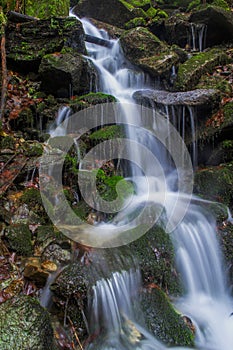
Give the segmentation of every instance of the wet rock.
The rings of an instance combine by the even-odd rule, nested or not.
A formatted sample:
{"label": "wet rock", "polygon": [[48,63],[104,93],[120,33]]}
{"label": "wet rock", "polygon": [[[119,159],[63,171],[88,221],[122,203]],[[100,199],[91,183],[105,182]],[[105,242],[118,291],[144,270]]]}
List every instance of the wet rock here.
{"label": "wet rock", "polygon": [[71,244],[67,237],[62,234],[56,230],[53,226],[48,226],[44,225],[38,227],[36,231],[36,253],[40,256],[43,263],[49,261],[58,265],[68,263],[71,259]]}
{"label": "wet rock", "polygon": [[208,167],[200,170],[195,173],[194,184],[194,192],[206,198],[211,200],[216,201],[232,206],[233,202],[233,179],[232,162],[227,164],[223,164],[219,166],[215,167]]}
{"label": "wet rock", "polygon": [[141,68],[147,72],[152,76],[156,77],[165,76],[169,76],[172,66],[176,65],[179,60],[179,56],[175,52],[171,50],[161,41],[154,35],[145,28],[138,27],[128,31],[121,36],[121,44],[125,55],[129,61]]}
{"label": "wet rock", "polygon": [[42,82],[41,89],[45,91],[46,93],[50,93],[58,97],[68,97],[72,96],[76,94],[83,94],[88,93],[90,89],[90,85],[91,81],[95,81],[95,72],[91,64],[84,58],[80,55],[75,53],[56,53],[54,54],[49,54],[44,56],[42,60],[39,68],[39,72],[41,77]]}
{"label": "wet rock", "polygon": [[99,29],[104,29],[108,33],[110,37],[114,39],[118,38],[123,34],[124,30],[125,29],[120,28],[113,24],[111,24],[104,22],[99,21],[93,18],[92,17],[91,22]]}
{"label": "wet rock", "polygon": [[142,309],[145,315],[146,324],[148,328],[157,338],[165,343],[169,346],[194,346],[194,334],[186,324],[183,319],[181,315],[176,311],[170,302],[168,298],[156,285],[152,285],[148,290],[143,290],[145,291],[140,294]]}
{"label": "wet rock", "polygon": [[135,7],[125,2],[118,0],[82,0],[73,8],[73,12],[80,17],[88,17],[93,18],[100,21],[115,25],[123,29],[125,23],[137,16],[133,10]]}
{"label": "wet rock", "polygon": [[28,71],[37,71],[41,60],[43,56],[50,53],[59,52],[64,48],[70,48],[82,54],[86,53],[84,41],[84,32],[81,23],[75,18],[52,18],[48,20],[38,20],[35,25],[35,21],[20,24],[20,26],[14,23],[9,23],[6,32],[6,46],[7,58],[10,64],[18,70],[20,69],[25,70],[26,66]]}
{"label": "wet rock", "polygon": [[180,13],[174,15],[169,18],[164,22],[164,26],[152,25],[151,30],[154,34],[158,36],[161,40],[165,40],[168,44],[174,44],[178,45],[184,49],[189,42],[189,40],[191,31],[190,28],[190,24],[188,20],[189,19],[187,15],[184,15]]}
{"label": "wet rock", "polygon": [[23,273],[24,277],[34,282],[35,282],[38,287],[42,287],[45,286],[47,279],[49,275],[49,272],[41,268],[41,264],[39,259],[33,258],[29,258],[25,264],[25,265]]}
{"label": "wet rock", "polygon": [[6,238],[8,247],[13,250],[17,252],[19,255],[28,256],[32,255],[32,241],[31,233],[27,225],[23,224],[19,224],[17,225],[10,225],[12,226],[6,228],[4,232],[5,238]]}
{"label": "wet rock", "polygon": [[55,350],[53,338],[53,331],[48,312],[43,308],[42,308],[37,300],[28,296],[21,296],[7,301],[0,306],[0,318],[1,322],[0,333],[0,348],[6,350],[27,350],[29,349],[34,350],[46,350],[48,349]]}
{"label": "wet rock", "polygon": [[[199,160],[200,164],[215,165],[232,161],[232,151],[233,145],[231,141],[232,138],[233,124],[232,114],[233,102],[228,102],[220,109],[206,120],[204,124],[202,123],[198,126],[197,132],[199,143]],[[213,137],[214,139],[215,147],[213,147]]]}
{"label": "wet rock", "polygon": [[181,290],[180,282],[178,273],[175,269],[174,252],[173,246],[171,240],[169,236],[161,227],[155,227],[148,232],[136,241],[129,244],[128,247],[134,254],[139,263],[144,283],[156,283],[159,287],[168,292],[172,294],[179,294]]}
{"label": "wet rock", "polygon": [[196,23],[207,24],[206,43],[207,47],[212,47],[210,46],[218,45],[223,43],[232,42],[233,34],[233,12],[225,10],[219,7],[209,6],[201,10],[193,12],[190,17],[190,22]]}
{"label": "wet rock", "polygon": [[173,92],[175,93],[159,90],[148,90],[136,91],[133,96],[137,102],[141,103],[145,102],[145,104],[152,101],[156,104],[161,105],[174,105],[191,106],[212,105],[219,101],[218,91],[211,89],[197,89],[192,91],[182,92]]}
{"label": "wet rock", "polygon": [[228,56],[220,49],[213,49],[208,51],[197,54],[193,56],[188,60],[179,66],[176,82],[175,81],[174,89],[178,91],[185,91],[193,89],[197,84],[202,75],[206,73],[210,73],[214,68],[216,66],[222,64],[226,64],[229,60]]}

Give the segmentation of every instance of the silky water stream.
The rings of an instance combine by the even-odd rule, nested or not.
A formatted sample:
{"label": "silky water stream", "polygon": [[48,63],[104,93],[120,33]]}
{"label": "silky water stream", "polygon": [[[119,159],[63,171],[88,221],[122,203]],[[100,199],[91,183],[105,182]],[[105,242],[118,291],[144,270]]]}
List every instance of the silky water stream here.
{"label": "silky water stream", "polygon": [[[177,185],[179,170],[175,169],[174,164],[168,157],[168,153],[156,138],[143,131],[139,107],[135,105],[132,96],[136,90],[153,87],[149,78],[140,71],[135,69],[125,58],[118,41],[110,39],[106,31],[95,28],[87,19],[81,19],[86,34],[106,40],[111,40],[112,46],[104,47],[94,44],[87,43],[88,58],[94,65],[99,76],[97,90],[115,96],[121,105],[121,109],[125,118],[126,130],[128,138],[134,141],[133,148],[128,151],[135,164],[143,164],[143,172],[139,167],[132,164],[127,176],[131,178],[135,185],[135,192],[133,204],[117,214],[109,226],[124,224],[126,219],[148,200],[156,206],[163,206],[165,214],[171,212],[175,209],[178,216],[177,201],[185,207],[185,212],[182,216],[182,220],[175,220],[176,224],[171,231],[171,237],[174,243],[177,265],[182,277],[185,293],[176,303],[177,309],[190,318],[195,325],[196,331],[195,343],[197,349],[210,350],[233,350],[233,317],[229,317],[233,310],[233,303],[227,286],[224,266],[216,234],[216,225],[215,220],[199,203],[198,199],[191,200],[190,205],[186,205],[186,195],[180,195]],[[88,346],[88,350],[134,350],[166,349],[167,347],[151,335],[138,321],[131,299],[141,287],[140,273],[136,265],[130,269],[112,273],[108,279],[100,277],[93,287],[89,304],[89,328],[92,335],[98,329],[104,331],[98,340]],[[144,157],[141,151],[141,145],[150,150],[159,160],[159,164],[154,165]],[[146,196],[148,181],[150,189]],[[128,127],[131,123],[138,127]],[[143,174],[147,175],[146,182]],[[163,175],[161,180],[161,170]]]}

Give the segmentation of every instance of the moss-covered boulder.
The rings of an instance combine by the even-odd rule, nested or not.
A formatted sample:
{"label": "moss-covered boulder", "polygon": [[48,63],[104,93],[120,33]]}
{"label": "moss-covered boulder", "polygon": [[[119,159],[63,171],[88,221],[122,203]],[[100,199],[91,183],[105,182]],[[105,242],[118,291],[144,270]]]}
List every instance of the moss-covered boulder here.
{"label": "moss-covered boulder", "polygon": [[[215,113],[202,123],[201,122],[197,130],[197,135],[199,142],[199,159],[201,164],[214,165],[220,165],[218,164],[229,162],[233,160],[232,153],[233,145],[232,141],[233,123],[233,102],[231,101],[226,103]],[[213,139],[214,141],[215,147],[213,147]]]}
{"label": "moss-covered boulder", "polygon": [[49,350],[47,349],[55,350],[53,335],[53,331],[48,312],[43,308],[42,308],[37,300],[28,296],[22,296],[7,301],[0,306],[0,318],[1,322],[0,335],[0,349],[9,350]]}
{"label": "moss-covered boulder", "polygon": [[217,201],[229,206],[233,206],[233,162],[227,164],[214,167],[210,167],[202,169],[196,172],[194,182],[194,192],[202,196],[206,199]]}
{"label": "moss-covered boulder", "polygon": [[215,6],[209,6],[201,10],[193,12],[190,17],[190,22],[196,23],[207,24],[206,43],[207,47],[212,47],[210,46],[218,45],[223,43],[232,42],[233,34],[233,12],[225,10],[223,8]]}
{"label": "moss-covered boulder", "polygon": [[187,326],[182,317],[173,307],[165,293],[155,285],[153,287],[143,291],[140,296],[141,300],[142,309],[145,316],[145,320],[147,327],[150,331],[157,338],[169,346],[194,346],[194,335],[188,326]]}
{"label": "moss-covered boulder", "polygon": [[68,53],[57,53],[45,55],[42,60],[39,68],[39,72],[41,77],[42,82],[41,87],[46,93],[50,93],[58,97],[68,97],[72,96],[76,94],[81,94],[88,93],[90,89],[90,82],[95,80],[95,72],[93,68],[89,62],[79,54],[66,52]]}
{"label": "moss-covered boulder", "polygon": [[135,9],[135,6],[129,2],[124,0],[80,0],[77,5],[73,8],[73,12],[79,16],[82,17],[86,16],[92,18],[111,24],[115,25],[123,29],[125,23],[131,20],[136,17],[142,15],[146,16],[146,15],[143,9]]}
{"label": "moss-covered boulder", "polygon": [[30,256],[32,253],[32,240],[31,233],[27,225],[23,224],[20,224],[16,225],[12,225],[6,228],[4,234],[7,241],[7,244],[10,249],[15,251],[20,255],[26,256]]}
{"label": "moss-covered boulder", "polygon": [[98,92],[96,93],[92,92],[87,94],[73,98],[71,102],[69,100],[70,107],[72,108],[73,112],[77,112],[85,108],[87,108],[97,104],[106,103],[116,102],[116,101],[115,97],[111,95]]}
{"label": "moss-covered boulder", "polygon": [[170,237],[162,228],[158,227],[154,227],[154,228],[137,240],[127,245],[134,254],[138,261],[141,269],[144,283],[154,283],[156,284],[165,291],[167,291],[171,294],[177,294],[181,291],[179,277],[175,269],[174,252],[173,246]]}
{"label": "moss-covered boulder", "polygon": [[84,32],[81,23],[75,18],[52,18],[48,20],[39,20],[22,23],[18,27],[16,23],[9,22],[6,31],[6,51],[9,64],[18,71],[20,69],[23,71],[37,71],[38,67],[43,56],[50,53],[59,52],[64,48],[70,48],[82,54],[86,53],[84,41]]}
{"label": "moss-covered boulder", "polygon": [[193,89],[197,84],[202,75],[206,73],[210,73],[213,70],[215,66],[227,63],[229,60],[228,56],[224,53],[222,49],[213,49],[208,51],[200,53],[191,57],[190,59],[179,66],[177,77],[174,88],[178,91],[187,91]]}
{"label": "moss-covered boulder", "polygon": [[171,75],[170,73],[172,66],[178,63],[179,59],[178,55],[173,51],[169,49],[169,48],[147,29],[142,27],[138,27],[125,32],[121,37],[121,44],[124,52],[129,61],[138,66],[147,72],[154,77]]}

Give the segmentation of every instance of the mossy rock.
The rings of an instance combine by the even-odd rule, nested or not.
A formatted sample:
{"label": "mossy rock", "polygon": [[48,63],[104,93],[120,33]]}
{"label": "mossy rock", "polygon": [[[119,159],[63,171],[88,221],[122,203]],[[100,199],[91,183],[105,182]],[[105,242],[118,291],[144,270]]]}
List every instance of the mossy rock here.
{"label": "mossy rock", "polygon": [[40,217],[40,223],[43,224],[46,222],[50,222],[50,221],[44,208],[42,201],[41,194],[39,189],[31,188],[27,188],[29,189],[26,189],[20,199],[21,203],[27,204],[29,210],[33,211],[34,213]]}
{"label": "mossy rock", "polygon": [[175,84],[174,89],[180,91],[187,91],[195,88],[199,81],[202,75],[206,73],[211,73],[214,67],[221,64],[226,64],[229,60],[228,56],[220,49],[213,49],[208,51],[197,54],[193,56],[188,60],[179,66],[177,77]]}
{"label": "mossy rock", "polygon": [[48,349],[55,350],[53,335],[53,331],[48,313],[45,309],[41,307],[39,303],[36,299],[29,296],[21,296],[7,301],[0,305],[0,319],[2,319],[0,333],[0,349],[9,350],[46,350]]}
{"label": "mossy rock", "polygon": [[214,167],[210,167],[197,171],[195,175],[194,186],[194,192],[202,196],[206,199],[217,201],[229,206],[233,206],[233,162],[227,164]]}
{"label": "mossy rock", "polygon": [[93,92],[80,96],[75,97],[70,104],[70,105],[75,113],[76,112],[85,108],[87,108],[97,104],[107,103],[116,102],[116,98],[114,96],[100,92],[94,93]]}
{"label": "mossy rock", "polygon": [[36,26],[34,21],[30,21],[25,23],[21,23],[17,28],[17,24],[9,21],[6,31],[6,49],[7,57],[12,67],[17,71],[21,70],[25,71],[31,70],[37,72],[40,63],[43,56],[50,53],[60,52],[65,48],[69,48],[81,54],[85,54],[86,52],[84,41],[84,32],[80,21],[73,17],[65,18],[55,18],[53,17],[47,20],[40,20],[36,21]]}
{"label": "mossy rock", "polygon": [[233,126],[233,102],[228,102],[215,114],[205,121],[205,127],[199,128],[198,132],[200,141],[200,146],[200,147],[204,146],[201,143],[210,142],[215,138],[215,143],[219,142],[218,140],[222,141],[230,139],[232,134]]}
{"label": "mossy rock", "polygon": [[[141,16],[143,12],[144,12],[142,8],[137,8],[128,1],[122,0],[80,0],[77,5],[73,9],[74,13],[81,17],[85,16],[91,18],[104,22],[115,25],[121,28],[124,28],[125,23],[129,21],[135,17]],[[140,14],[139,16],[139,11],[133,11],[135,10],[140,10]]]}
{"label": "mossy rock", "polygon": [[90,82],[93,81],[94,83],[96,74],[92,64],[81,55],[72,50],[72,52],[48,54],[44,56],[42,60],[39,68],[39,72],[42,80],[41,89],[47,93],[51,93],[55,96],[65,98],[72,96],[76,94],[78,95],[83,94],[89,92],[90,88]]}
{"label": "mossy rock", "polygon": [[144,283],[154,283],[158,285],[165,291],[167,291],[171,294],[179,294],[181,291],[181,286],[177,272],[175,270],[174,249],[170,237],[162,228],[158,227],[154,227],[148,232],[136,241],[129,244],[128,247],[134,252],[135,256],[138,260],[142,273]]}
{"label": "mossy rock", "polygon": [[1,136],[0,139],[0,148],[3,149],[8,149],[15,150],[16,144],[16,139],[12,136],[9,135],[5,136]]}
{"label": "mossy rock", "polygon": [[227,5],[225,1],[221,0],[213,0],[212,4],[204,7],[198,11],[193,11],[190,17],[189,21],[193,23],[197,23],[206,24],[208,29],[206,35],[206,47],[212,47],[216,45],[220,45],[224,43],[232,42],[233,32],[233,17],[231,12],[225,9],[218,6],[217,3],[223,5],[223,4]]}
{"label": "mossy rock", "polygon": [[34,141],[36,142],[25,142],[27,143],[23,144],[24,154],[25,156],[34,157],[40,157],[43,153],[43,145],[41,143]]}
{"label": "mossy rock", "polygon": [[153,76],[158,77],[162,75],[166,75],[170,73],[172,66],[177,64],[179,60],[179,56],[173,51],[169,49],[167,45],[161,41],[147,29],[142,27],[138,27],[127,31],[121,36],[121,44],[124,52],[129,61],[141,68]]}
{"label": "mossy rock", "polygon": [[157,338],[168,346],[194,346],[194,335],[185,323],[181,316],[174,308],[165,293],[160,289],[155,286],[149,290],[143,292],[140,296],[142,308],[145,316],[145,320],[147,327],[152,334]]}
{"label": "mossy rock", "polygon": [[106,126],[94,132],[90,135],[90,140],[97,142],[105,141],[106,140],[116,138],[123,138],[125,134],[124,135],[124,130],[122,126],[116,125],[112,125],[110,126]]}
{"label": "mossy rock", "polygon": [[142,26],[146,26],[146,20],[142,17],[137,17],[129,21],[125,24],[125,29],[129,30],[130,29],[135,28],[139,26],[144,27]]}
{"label": "mossy rock", "polygon": [[31,233],[28,227],[28,225],[24,224],[19,224],[17,225],[12,225],[6,228],[4,233],[6,238],[8,247],[12,250],[16,251],[17,254],[24,256],[28,256],[32,255],[33,250],[32,243],[32,238]]}

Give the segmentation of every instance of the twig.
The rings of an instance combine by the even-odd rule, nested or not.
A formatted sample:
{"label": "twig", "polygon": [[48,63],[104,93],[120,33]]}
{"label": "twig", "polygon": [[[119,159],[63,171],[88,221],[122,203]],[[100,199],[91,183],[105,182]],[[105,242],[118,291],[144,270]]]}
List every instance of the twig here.
{"label": "twig", "polygon": [[74,326],[72,321],[68,315],[67,317],[71,325],[72,330],[74,334],[75,338],[76,339],[81,350],[85,350],[84,349],[80,341],[77,333]]}

